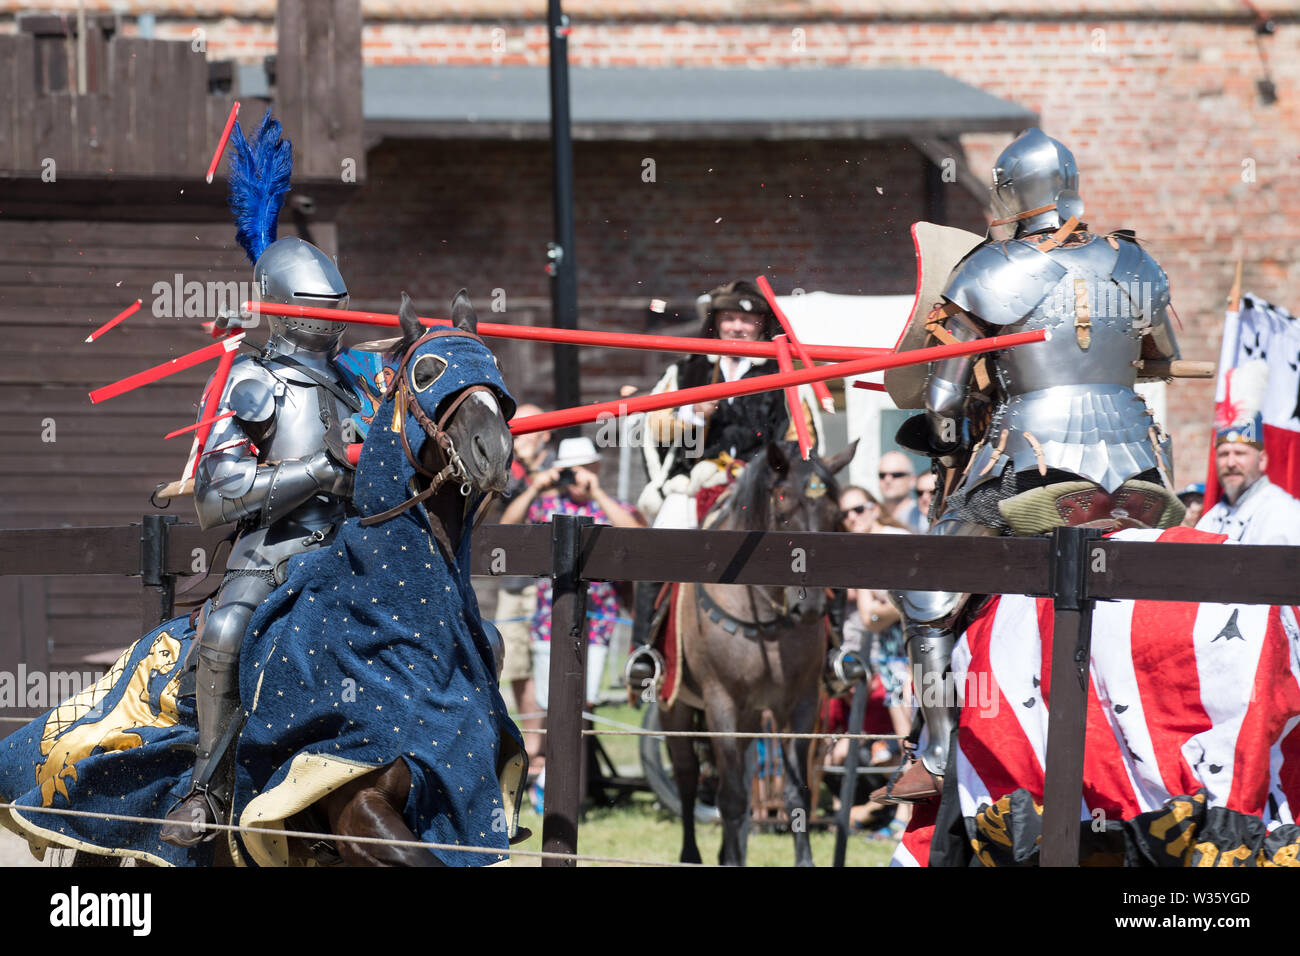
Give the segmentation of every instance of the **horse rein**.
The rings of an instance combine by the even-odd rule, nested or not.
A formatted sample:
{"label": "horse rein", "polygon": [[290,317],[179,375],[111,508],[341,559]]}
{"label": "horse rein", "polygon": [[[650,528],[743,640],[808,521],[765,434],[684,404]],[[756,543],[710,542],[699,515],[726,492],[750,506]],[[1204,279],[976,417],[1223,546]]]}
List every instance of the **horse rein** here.
{"label": "horse rein", "polygon": [[398,366],[393,382],[383,397],[383,403],[392,397],[397,408],[412,415],[427,437],[437,445],[448,463],[436,473],[425,468],[412,451],[404,426],[400,432],[403,449],[408,461],[418,474],[429,479],[429,485],[400,504],[382,513],[362,518],[360,522],[363,526],[371,526],[387,520],[427,500],[451,479],[460,480],[460,494],[467,498],[472,494],[473,488],[463,461],[446,429],[446,425],[463,403],[479,390],[492,395],[491,387],[483,384],[472,385],[461,391],[442,413],[435,424],[425,413],[408,385],[407,367],[411,357],[419,345],[431,338],[450,335],[469,336],[480,342],[479,336],[456,329],[435,329],[425,334],[405,352]]}

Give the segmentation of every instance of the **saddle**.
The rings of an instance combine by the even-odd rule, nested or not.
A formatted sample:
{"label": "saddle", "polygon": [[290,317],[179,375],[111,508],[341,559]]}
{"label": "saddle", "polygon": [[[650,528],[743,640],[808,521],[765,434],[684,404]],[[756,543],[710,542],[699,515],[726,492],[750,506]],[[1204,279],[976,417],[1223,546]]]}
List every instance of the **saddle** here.
{"label": "saddle", "polygon": [[1168,488],[1151,482],[1131,479],[1111,494],[1093,482],[1084,480],[1051,484],[1028,490],[998,503],[999,510],[1016,535],[1029,536],[1045,534],[1059,526],[1074,526],[1118,530],[1130,528],[1168,528],[1181,524],[1186,508]]}

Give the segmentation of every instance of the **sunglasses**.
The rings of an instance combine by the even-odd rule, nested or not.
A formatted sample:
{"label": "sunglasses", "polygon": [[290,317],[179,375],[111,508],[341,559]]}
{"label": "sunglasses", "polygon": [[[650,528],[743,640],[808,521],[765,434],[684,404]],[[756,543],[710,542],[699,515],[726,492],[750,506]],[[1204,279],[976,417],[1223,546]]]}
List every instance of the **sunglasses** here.
{"label": "sunglasses", "polygon": [[875,506],[868,502],[847,509],[841,510],[840,515],[842,520],[846,520],[851,515],[861,515],[868,510],[875,510]]}
{"label": "sunglasses", "polygon": [[886,478],[892,478],[899,479],[907,477],[912,473],[909,472],[878,472],[878,478],[882,480]]}

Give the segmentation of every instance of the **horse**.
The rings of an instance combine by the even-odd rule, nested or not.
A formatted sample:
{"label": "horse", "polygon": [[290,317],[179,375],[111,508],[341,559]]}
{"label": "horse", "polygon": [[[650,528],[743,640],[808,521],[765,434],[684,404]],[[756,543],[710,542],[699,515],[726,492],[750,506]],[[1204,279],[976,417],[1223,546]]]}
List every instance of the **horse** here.
{"label": "horse", "polygon": [[[1157,866],[1297,865],[1300,837],[1294,818],[1300,799],[1300,628],[1295,607],[1120,600],[1099,602],[1094,610],[1080,837],[1080,864]],[[893,861],[897,865],[1037,865],[1050,697],[1053,614],[1052,600],[1010,594],[991,597],[974,612],[952,654],[952,674],[961,712],[950,774],[941,802],[918,805]],[[1225,536],[1178,528],[1119,530],[1115,539],[1218,545]]]}
{"label": "horse", "polygon": [[[501,860],[516,827],[525,763],[521,735],[508,717],[496,684],[500,637],[488,635],[469,582],[469,546],[476,505],[505,486],[513,450],[507,420],[515,408],[492,353],[476,335],[477,317],[463,289],[452,302],[453,327],[424,331],[406,294],[400,310],[402,337],[373,345],[396,356],[395,375],[362,446],[352,496],[357,511],[331,540],[291,561],[284,581],[252,616],[241,657],[240,690],[244,718],[234,743],[235,784],[230,819],[245,829],[219,843],[232,860],[264,866],[307,862],[415,866],[488,862],[487,854],[348,842],[348,836],[487,847]],[[132,646],[100,682],[0,743],[0,800],[20,807],[0,814],[0,823],[28,838],[34,849],[54,845],[154,864],[203,865],[222,859],[211,841],[184,850],[160,842],[156,826],[43,815],[33,811],[57,805],[160,818],[188,788],[188,753],[197,739],[191,669],[184,664],[198,627],[197,615],[169,620]],[[323,831],[340,839],[310,843],[283,835],[286,830]]]}
{"label": "horse", "polygon": [[[824,588],[682,584],[678,586],[675,602],[683,658],[678,692],[670,707],[659,703],[660,724],[667,731],[692,731],[701,712],[709,732],[754,733],[760,731],[763,712],[770,709],[780,730],[811,734],[816,723],[820,680],[826,652],[822,621],[827,607]],[[785,446],[771,442],[746,465],[730,494],[716,507],[710,527],[719,530],[758,530],[808,532],[841,530],[835,474],[851,461],[857,443],[828,460],[802,460]],[[748,801],[745,756],[750,740],[719,736],[711,740],[718,779],[717,804],[724,830],[718,861],[724,865],[745,865]],[[782,747],[785,766],[785,797],[794,835],[796,865],[813,865],[806,824],[811,803],[807,780],[809,740],[800,738]],[[701,771],[694,739],[669,736],[667,744],[680,799],[683,831],[681,862],[702,862],[695,838],[695,803]]]}

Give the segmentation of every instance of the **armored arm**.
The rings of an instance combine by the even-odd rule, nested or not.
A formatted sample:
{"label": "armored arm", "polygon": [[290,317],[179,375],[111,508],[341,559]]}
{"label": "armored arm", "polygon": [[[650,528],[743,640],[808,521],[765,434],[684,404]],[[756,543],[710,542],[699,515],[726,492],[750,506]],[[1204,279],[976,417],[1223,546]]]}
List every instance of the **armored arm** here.
{"label": "armored arm", "polygon": [[262,512],[262,526],[268,526],[316,494],[327,494],[342,497],[350,493],[352,473],[337,463],[323,450],[307,458],[280,462],[273,465],[261,465],[244,447],[245,454],[221,452],[201,463],[196,474],[195,499],[200,525],[204,530]]}
{"label": "armored arm", "polygon": [[1167,277],[1163,269],[1148,257],[1148,261],[1155,275],[1152,281],[1152,291],[1149,298],[1149,328],[1144,336],[1142,350],[1142,358],[1147,359],[1177,360],[1182,356],[1168,314],[1170,295]]}
{"label": "armored arm", "polygon": [[[931,434],[931,443],[934,450],[942,454],[951,451],[961,444],[963,420],[975,362],[975,357],[963,356],[946,359],[934,365],[926,387],[926,418]],[[949,304],[950,315],[943,326],[952,340],[958,342],[969,342],[986,336],[984,330],[966,313]]]}
{"label": "armored arm", "polygon": [[1167,275],[1161,266],[1129,234],[1115,234],[1112,238],[1118,252],[1111,276],[1128,300],[1129,314],[1134,316],[1133,327],[1142,332],[1141,358],[1155,360],[1174,360],[1182,357],[1169,319],[1170,291]]}
{"label": "armored arm", "polygon": [[253,449],[253,438],[271,433],[277,404],[271,382],[260,368],[247,367],[233,371],[220,412],[234,411],[235,415],[222,419],[213,425],[196,470],[194,497],[200,525],[204,530],[261,513],[261,526],[266,527],[318,493],[342,497],[351,494],[352,470],[334,460],[324,448],[304,458],[263,463]]}

